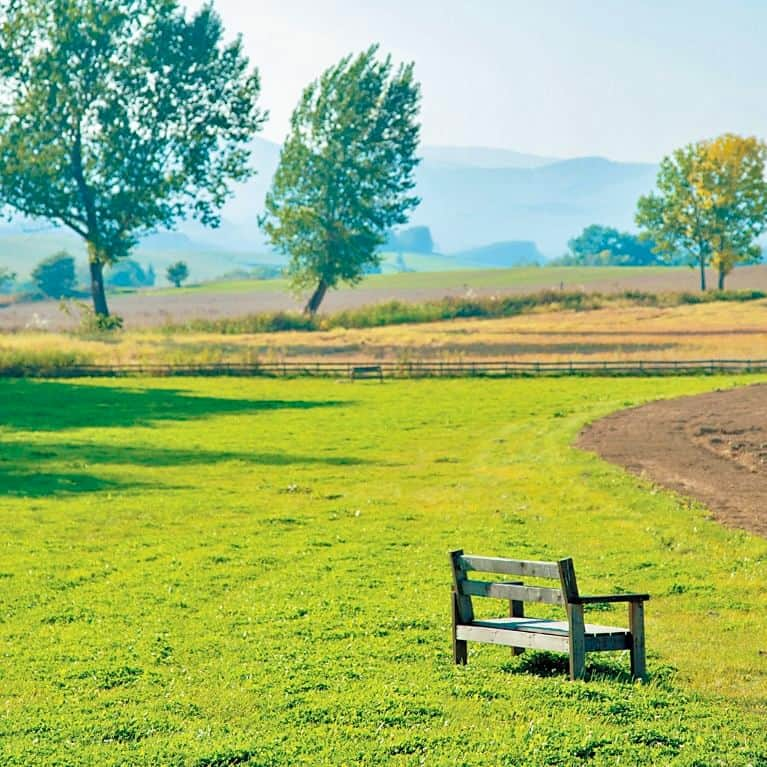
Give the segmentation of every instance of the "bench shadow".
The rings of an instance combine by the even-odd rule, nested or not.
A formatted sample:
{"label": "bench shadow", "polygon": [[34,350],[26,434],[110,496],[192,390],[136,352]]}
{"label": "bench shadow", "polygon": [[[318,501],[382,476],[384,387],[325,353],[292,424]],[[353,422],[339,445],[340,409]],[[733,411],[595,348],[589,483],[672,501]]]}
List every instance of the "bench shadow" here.
{"label": "bench shadow", "polygon": [[0,382],[0,428],[5,427],[17,431],[55,431],[80,428],[105,428],[147,426],[159,421],[189,421],[217,415],[266,413],[282,410],[304,410],[346,406],[351,403],[332,400],[298,400],[236,399],[201,396],[179,388],[147,389],[125,386],[109,386],[52,381],[22,380],[5,380]]}
{"label": "bench shadow", "polygon": [[[542,678],[561,677],[569,677],[569,658],[565,655],[540,651],[528,651],[523,654],[504,664],[501,669],[507,673],[518,675],[530,675]],[[598,658],[596,653],[587,655],[585,681],[609,681],[627,684],[633,683],[627,655],[623,658],[606,658],[604,653],[600,653]]]}

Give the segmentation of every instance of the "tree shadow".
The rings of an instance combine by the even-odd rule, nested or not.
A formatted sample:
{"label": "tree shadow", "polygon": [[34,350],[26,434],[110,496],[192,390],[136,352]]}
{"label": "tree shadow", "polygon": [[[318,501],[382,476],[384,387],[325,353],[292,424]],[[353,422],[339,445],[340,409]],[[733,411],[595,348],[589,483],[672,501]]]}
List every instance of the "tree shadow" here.
{"label": "tree shadow", "polygon": [[37,498],[84,493],[149,489],[169,486],[161,482],[105,476],[108,466],[152,467],[205,466],[228,462],[275,467],[297,465],[351,466],[366,463],[361,459],[350,457],[239,451],[226,451],[113,444],[105,442],[68,442],[15,439],[2,441],[2,432],[52,432],[84,428],[124,428],[150,425],[164,421],[190,421],[223,414],[248,415],[286,410],[302,410],[345,406],[347,402],[323,400],[312,401],[298,400],[231,399],[203,396],[177,389],[147,389],[47,381],[1,381],[0,386],[0,496]]}
{"label": "tree shadow", "polygon": [[166,448],[90,443],[45,442],[36,441],[32,443],[12,443],[0,444],[0,473],[4,463],[15,463],[21,465],[43,465],[47,462],[63,463],[78,466],[87,466],[93,464],[104,464],[149,467],[171,467],[187,465],[206,465],[235,461],[249,464],[270,466],[309,465],[347,466],[368,464],[366,460],[352,457],[290,454],[270,452],[229,451]]}
{"label": "tree shadow", "polygon": [[12,497],[41,499],[46,497],[74,495],[99,492],[119,492],[131,490],[148,490],[154,488],[153,484],[138,482],[126,482],[98,477],[94,475],[77,472],[64,472],[60,473],[25,469],[16,465],[7,469],[0,463],[0,497]]}
{"label": "tree shadow", "polygon": [[295,400],[231,399],[197,395],[191,392],[178,389],[146,389],[46,381],[16,380],[0,381],[0,427],[26,431],[55,431],[69,429],[97,427],[102,428],[144,426],[159,421],[187,421],[223,414],[251,414],[284,410],[303,410],[347,405],[347,402],[324,400],[309,401]]}
{"label": "tree shadow", "polygon": [[[542,678],[569,676],[569,659],[566,655],[541,651],[529,651],[502,666],[506,673],[538,676]],[[594,653],[587,655],[586,676],[586,681],[610,681],[629,684],[633,681],[627,661]]]}

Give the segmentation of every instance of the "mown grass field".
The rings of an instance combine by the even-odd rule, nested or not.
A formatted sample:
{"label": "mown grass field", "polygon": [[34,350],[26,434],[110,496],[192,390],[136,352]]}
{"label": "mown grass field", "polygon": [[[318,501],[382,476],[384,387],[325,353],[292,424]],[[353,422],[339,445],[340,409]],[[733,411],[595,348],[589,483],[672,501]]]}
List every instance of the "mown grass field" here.
{"label": "mown grass field", "polygon": [[[0,382],[0,504],[6,520],[0,539],[0,616],[1,676],[0,761],[3,765],[171,765],[201,767],[244,765],[685,765],[767,766],[767,594],[767,541],[714,524],[702,509],[570,447],[579,428],[590,419],[649,399],[682,395],[759,380],[758,378],[645,380],[461,381],[349,384],[344,382],[215,380],[91,382]],[[503,647],[471,646],[469,667],[454,668],[450,658],[447,549],[458,547],[481,553],[544,559],[573,555],[583,591],[648,590],[649,685],[628,682],[626,656],[599,657],[588,684],[567,682],[560,661],[531,653],[514,660]],[[601,623],[621,623],[624,613],[619,608],[591,616]]]}
{"label": "mown grass field", "polygon": [[767,300],[664,307],[613,306],[591,311],[543,311],[502,319],[464,319],[441,322],[358,329],[225,335],[207,332],[128,331],[100,337],[30,331],[0,336],[0,366],[23,363],[41,364],[93,363],[97,364],[254,362],[284,360],[384,360],[399,361],[424,359],[449,361],[497,359],[527,361],[596,360],[655,360],[764,359],[767,355]]}
{"label": "mown grass field", "polygon": [[[429,271],[374,275],[367,276],[362,283],[362,288],[413,289],[439,288],[444,289],[459,289],[467,287],[474,289],[521,287],[537,290],[558,286],[563,282],[568,286],[614,281],[623,284],[638,278],[668,275],[672,277],[682,274],[689,277],[689,270],[684,268],[650,267],[523,267],[510,269],[462,269],[437,272]],[[257,280],[212,281],[180,288],[166,288],[149,291],[153,294],[168,294],[173,295],[214,293],[219,292],[290,292],[288,280]]]}

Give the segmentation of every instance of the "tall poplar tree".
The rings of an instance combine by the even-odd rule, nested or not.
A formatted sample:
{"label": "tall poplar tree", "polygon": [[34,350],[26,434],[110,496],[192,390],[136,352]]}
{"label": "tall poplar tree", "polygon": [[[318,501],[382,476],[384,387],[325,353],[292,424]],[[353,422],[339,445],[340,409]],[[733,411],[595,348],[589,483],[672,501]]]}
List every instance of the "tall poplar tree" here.
{"label": "tall poplar tree", "polygon": [[414,173],[418,163],[420,88],[414,77],[413,63],[394,67],[391,57],[379,58],[377,45],[355,57],[347,57],[307,87],[291,120],[291,131],[285,143],[261,224],[275,249],[290,256],[289,273],[295,289],[313,289],[305,310],[312,315],[317,312],[327,291],[342,282],[354,284],[360,281],[367,270],[380,264],[379,246],[385,242],[388,230],[407,221],[409,212],[421,202],[412,192],[415,186]]}
{"label": "tall poplar tree", "polygon": [[173,226],[180,219],[189,215],[212,227],[219,223],[219,210],[230,194],[229,183],[250,177],[248,144],[266,117],[257,105],[260,88],[258,72],[250,69],[240,41],[225,43],[222,23],[210,4],[189,17],[175,0],[0,0],[0,203],[31,218],[46,219],[75,231],[86,241],[95,313],[105,319],[109,313],[104,290],[103,268],[128,255],[143,234]]}

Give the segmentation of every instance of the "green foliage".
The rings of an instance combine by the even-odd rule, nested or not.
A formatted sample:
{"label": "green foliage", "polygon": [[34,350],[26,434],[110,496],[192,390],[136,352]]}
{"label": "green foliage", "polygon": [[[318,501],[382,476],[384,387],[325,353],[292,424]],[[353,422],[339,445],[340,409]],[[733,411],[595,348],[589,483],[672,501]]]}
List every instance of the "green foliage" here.
{"label": "green foliage", "polygon": [[[700,508],[570,447],[576,433],[589,420],[652,398],[692,394],[732,385],[736,378],[648,380],[460,381],[340,385],[336,382],[243,380],[0,382],[0,402],[7,402],[0,429],[0,498],[7,523],[0,535],[3,767],[69,767],[247,765],[469,765],[477,767],[572,765],[651,767],[763,766],[766,750],[763,648],[767,625],[767,545],[764,540],[719,526]],[[466,669],[451,665],[448,549],[455,548],[533,559],[574,556],[582,591],[648,590],[653,597],[647,608],[650,684],[631,685],[626,654],[590,657],[588,685],[568,682],[561,657],[529,652],[514,660],[504,648],[473,645]],[[625,625],[624,608],[589,614],[594,623]],[[509,603],[487,601],[488,614],[503,615]]]}
{"label": "green foliage", "polygon": [[176,288],[180,288],[183,282],[187,280],[189,276],[189,272],[188,265],[183,261],[178,261],[168,266],[166,270],[166,277],[169,282],[173,284]]}
{"label": "green foliage", "polygon": [[505,296],[500,298],[446,298],[436,301],[413,303],[396,300],[344,311],[321,317],[313,317],[282,312],[254,314],[239,318],[208,319],[198,318],[183,324],[171,323],[165,326],[166,332],[212,332],[232,335],[297,330],[324,330],[336,328],[368,328],[402,324],[435,322],[463,318],[500,318],[516,316],[542,309],[549,311],[587,311],[619,304],[627,305],[665,307],[721,301],[754,301],[767,298],[767,293],[758,290],[744,291],[711,291],[705,294],[689,293],[653,293],[630,290],[615,294],[578,291],[543,291],[536,293]]}
{"label": "green foliage", "polygon": [[250,177],[248,143],[265,119],[256,104],[259,93],[258,73],[249,71],[240,40],[225,44],[220,20],[209,4],[189,17],[175,0],[0,0],[3,43],[0,53],[0,76],[3,80],[4,105],[0,113],[0,201],[27,216],[51,220],[78,233],[87,243],[94,286],[94,308],[99,315],[109,313],[103,291],[103,267],[127,256],[143,234],[171,226],[187,213],[212,226],[219,222],[219,210],[229,195],[229,183]]}
{"label": "green foliage", "polygon": [[640,198],[636,220],[646,236],[655,241],[657,253],[682,252],[687,254],[691,265],[700,269],[701,289],[707,289],[705,268],[711,264],[719,270],[719,288],[723,289],[726,275],[739,263],[752,263],[761,260],[762,254],[756,240],[767,228],[767,144],[755,138],[743,138],[730,133],[716,139],[688,145],[662,160],[658,176],[656,192]]}
{"label": "green foliage", "polygon": [[12,285],[16,278],[16,274],[4,267],[0,267],[0,290],[3,290],[7,288]]}
{"label": "green foliage", "polygon": [[38,290],[45,296],[56,299],[70,296],[74,293],[76,282],[75,258],[65,251],[60,251],[39,263],[31,273],[32,280]]}
{"label": "green foliage", "polygon": [[93,308],[83,301],[62,301],[59,308],[68,316],[74,318],[77,322],[77,331],[85,336],[97,335],[122,329],[124,323],[123,318],[117,315],[98,315]]}
{"label": "green foliage", "polygon": [[417,122],[420,103],[420,89],[414,78],[413,64],[394,68],[390,56],[380,61],[376,45],[356,57],[346,57],[307,87],[292,117],[290,133],[282,149],[280,163],[266,201],[266,214],[260,223],[275,249],[290,256],[288,272],[295,289],[315,288],[306,310],[315,314],[327,290],[343,282],[355,284],[364,276],[366,267],[377,266],[381,258],[377,250],[385,241],[389,228],[406,222],[408,213],[420,202],[412,193],[420,128]]}
{"label": "green foliage", "polygon": [[673,258],[668,254],[658,254],[654,252],[655,244],[649,240],[642,240],[636,236],[610,227],[591,225],[583,230],[582,234],[568,242],[570,253],[555,261],[554,265],[569,266],[649,266],[673,264]]}
{"label": "green foliage", "polygon": [[117,262],[112,266],[107,274],[106,283],[113,287],[125,288],[150,287],[154,285],[156,279],[154,270],[151,264],[145,269],[137,262],[131,259],[127,259]]}

